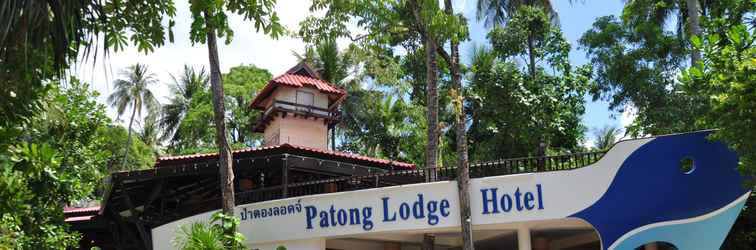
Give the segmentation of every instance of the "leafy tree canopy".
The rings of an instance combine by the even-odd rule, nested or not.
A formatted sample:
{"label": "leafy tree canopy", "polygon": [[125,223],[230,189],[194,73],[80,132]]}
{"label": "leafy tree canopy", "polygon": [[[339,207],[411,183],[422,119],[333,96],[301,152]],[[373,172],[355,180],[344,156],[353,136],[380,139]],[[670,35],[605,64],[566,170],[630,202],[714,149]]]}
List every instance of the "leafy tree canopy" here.
{"label": "leafy tree canopy", "polygon": [[248,107],[252,100],[273,77],[267,70],[259,68],[253,65],[240,65],[230,69],[229,72],[223,75],[224,83],[224,90],[227,106],[231,113],[228,125],[230,130],[232,143],[250,146],[256,145],[260,145],[261,135],[252,133],[250,125],[255,122],[257,117],[255,112]]}
{"label": "leafy tree canopy", "polygon": [[29,122],[16,127],[2,129],[0,144],[0,213],[0,248],[19,249],[47,249],[52,246],[61,247],[74,247],[78,240],[77,234],[69,231],[63,220],[62,204],[66,204],[86,198],[90,198],[105,170],[104,166],[111,155],[102,150],[109,143],[106,138],[100,136],[99,131],[110,122],[105,113],[105,107],[94,100],[98,93],[87,90],[89,86],[72,78],[66,87],[57,87],[58,84],[50,85],[51,89],[43,98],[41,111],[32,116]]}
{"label": "leafy tree canopy", "polygon": [[[567,58],[570,47],[559,28],[553,25],[547,15],[538,7],[524,6],[509,21],[507,26],[494,28],[488,35],[493,49],[477,48],[472,59],[470,86],[471,99],[468,111],[473,120],[470,129],[471,150],[471,159],[490,159],[528,155],[534,153],[541,137],[545,137],[553,150],[576,150],[585,130],[579,120],[584,111],[584,96],[590,81],[590,66],[584,66],[573,69]],[[538,68],[535,79],[528,75],[528,67],[521,67],[517,60],[528,54],[526,38],[530,34],[534,35],[535,56],[542,66]]]}

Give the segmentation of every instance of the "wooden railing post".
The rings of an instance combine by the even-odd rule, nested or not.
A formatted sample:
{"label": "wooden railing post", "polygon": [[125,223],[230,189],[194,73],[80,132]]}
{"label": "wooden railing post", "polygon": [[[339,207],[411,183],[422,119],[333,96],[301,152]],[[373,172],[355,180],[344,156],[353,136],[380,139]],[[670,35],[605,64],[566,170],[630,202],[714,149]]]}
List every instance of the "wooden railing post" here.
{"label": "wooden railing post", "polygon": [[288,163],[288,154],[284,154],[284,156],[282,160],[283,164],[282,171],[282,198],[287,198],[288,196],[288,176],[289,172]]}

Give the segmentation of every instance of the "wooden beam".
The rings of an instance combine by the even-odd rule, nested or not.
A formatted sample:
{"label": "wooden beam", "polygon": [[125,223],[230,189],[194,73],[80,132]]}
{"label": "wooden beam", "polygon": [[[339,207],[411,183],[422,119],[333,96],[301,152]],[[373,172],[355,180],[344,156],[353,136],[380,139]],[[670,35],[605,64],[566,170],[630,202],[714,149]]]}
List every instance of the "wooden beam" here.
{"label": "wooden beam", "polygon": [[158,183],[153,189],[147,199],[143,205],[145,210],[151,205],[151,203],[155,201],[155,200],[159,195],[162,191],[164,184],[164,180],[162,180],[158,182]]}
{"label": "wooden beam", "polygon": [[283,163],[282,172],[282,198],[287,198],[288,196],[288,182],[289,176],[288,178],[289,173],[288,160],[288,155],[284,155],[284,158],[282,159]]}
{"label": "wooden beam", "polygon": [[136,209],[133,204],[128,193],[123,194],[125,204],[127,205],[130,211],[130,219],[127,219],[131,222],[134,223],[142,241],[144,245],[145,249],[152,250],[151,235],[147,233],[142,223],[139,219]]}

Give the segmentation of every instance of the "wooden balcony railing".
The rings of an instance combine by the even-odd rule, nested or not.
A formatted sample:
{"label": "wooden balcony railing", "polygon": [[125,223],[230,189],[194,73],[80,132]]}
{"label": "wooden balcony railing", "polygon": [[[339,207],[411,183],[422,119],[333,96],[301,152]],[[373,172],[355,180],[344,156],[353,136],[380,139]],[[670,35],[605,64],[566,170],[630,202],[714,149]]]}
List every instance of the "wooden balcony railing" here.
{"label": "wooden balcony railing", "polygon": [[306,117],[315,117],[324,119],[329,122],[337,121],[339,118],[339,111],[331,110],[314,106],[301,104],[279,100],[274,100],[272,104],[267,108],[254,124],[254,130],[260,132],[266,127],[273,115],[280,112],[284,112],[286,114],[298,115]]}
{"label": "wooden balcony railing", "polygon": [[[413,170],[403,170],[357,176],[351,176],[288,184],[286,191],[282,186],[276,186],[263,188],[242,192],[236,194],[237,203],[244,204],[284,198],[336,192],[359,190],[425,182],[427,176],[433,171],[429,169],[417,169]],[[470,165],[470,177],[475,178],[516,174],[542,172],[571,170],[592,164],[599,160],[606,153],[604,151],[554,156],[516,158],[476,163]],[[442,167],[435,170],[438,181],[454,180],[457,176],[457,167]]]}

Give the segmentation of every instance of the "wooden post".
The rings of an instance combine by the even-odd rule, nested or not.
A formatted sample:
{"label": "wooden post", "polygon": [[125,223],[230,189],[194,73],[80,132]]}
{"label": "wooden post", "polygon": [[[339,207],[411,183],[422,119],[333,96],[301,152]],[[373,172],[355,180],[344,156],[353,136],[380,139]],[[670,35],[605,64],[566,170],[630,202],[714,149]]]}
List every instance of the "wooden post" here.
{"label": "wooden post", "polygon": [[132,201],[128,192],[124,190],[123,200],[129,209],[130,215],[129,219],[126,221],[132,222],[135,226],[144,246],[148,250],[152,250],[151,234],[147,233],[146,229],[139,218],[137,211]]}
{"label": "wooden post", "polygon": [[288,154],[285,154],[283,159],[282,178],[282,198],[287,198],[288,196],[288,176],[289,172],[288,163]]}

